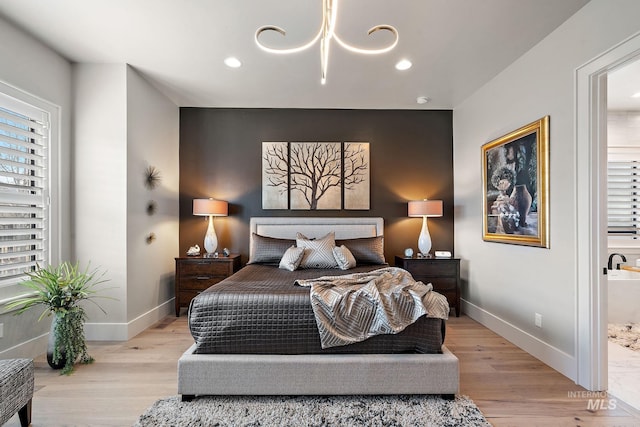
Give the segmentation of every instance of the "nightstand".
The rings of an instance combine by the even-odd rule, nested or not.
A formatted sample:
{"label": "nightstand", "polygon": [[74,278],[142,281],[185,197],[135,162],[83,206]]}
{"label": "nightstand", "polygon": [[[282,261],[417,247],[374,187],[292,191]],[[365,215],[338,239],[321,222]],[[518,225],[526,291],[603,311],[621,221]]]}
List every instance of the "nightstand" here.
{"label": "nightstand", "polygon": [[407,258],[399,256],[395,256],[395,266],[402,268],[410,272],[416,281],[421,281],[424,283],[432,283],[433,290],[444,295],[447,299],[451,308],[455,308],[456,317],[460,316],[460,259],[450,258]]}
{"label": "nightstand", "polygon": [[175,303],[176,317],[179,317],[181,307],[188,307],[192,299],[197,295],[212,285],[215,284],[228,277],[240,269],[240,254],[232,254],[227,257],[210,258],[201,256],[195,257],[183,257],[175,258],[176,265],[175,274]]}

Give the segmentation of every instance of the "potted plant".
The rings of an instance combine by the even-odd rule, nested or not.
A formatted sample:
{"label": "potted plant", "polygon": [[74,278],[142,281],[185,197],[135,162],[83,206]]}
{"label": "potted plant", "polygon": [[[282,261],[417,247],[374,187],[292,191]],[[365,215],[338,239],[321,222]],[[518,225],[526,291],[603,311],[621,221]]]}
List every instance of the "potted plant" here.
{"label": "potted plant", "polygon": [[35,272],[27,273],[28,278],[20,283],[32,292],[7,304],[8,309],[18,308],[17,315],[35,306],[42,305],[45,309],[38,320],[53,314],[54,318],[52,322],[47,353],[47,360],[50,366],[55,369],[62,369],[62,374],[70,374],[74,368],[74,364],[78,361],[85,364],[92,363],[94,359],[88,354],[84,335],[85,309],[78,304],[84,300],[91,301],[106,314],[105,310],[92,300],[98,296],[96,286],[106,281],[98,270],[80,269],[78,263],[74,264],[65,262],[56,267],[52,266],[43,267],[37,266]]}

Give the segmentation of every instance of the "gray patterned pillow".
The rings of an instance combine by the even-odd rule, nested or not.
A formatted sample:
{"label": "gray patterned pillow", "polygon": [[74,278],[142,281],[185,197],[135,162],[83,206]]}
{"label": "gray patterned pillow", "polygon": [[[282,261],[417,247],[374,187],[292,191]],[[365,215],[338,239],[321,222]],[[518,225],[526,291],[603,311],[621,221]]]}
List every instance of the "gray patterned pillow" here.
{"label": "gray patterned pillow", "polygon": [[333,254],[333,249],[335,246],[335,232],[331,232],[319,239],[310,240],[301,233],[297,233],[296,246],[304,249],[304,255],[300,264],[299,268],[335,268],[338,266],[335,258]]}
{"label": "gray patterned pillow", "polygon": [[356,239],[336,240],[336,246],[344,245],[349,249],[358,264],[386,264],[384,252],[383,236],[375,236],[377,237],[359,238]]}
{"label": "gray patterned pillow", "polygon": [[343,245],[339,246],[333,247],[333,253],[338,266],[342,270],[347,270],[356,267],[356,261],[354,257],[347,247]]}
{"label": "gray patterned pillow", "polygon": [[279,264],[279,268],[288,270],[293,271],[297,269],[303,257],[304,253],[304,248],[300,248],[295,246],[291,246],[285,253],[282,258]]}
{"label": "gray patterned pillow", "polygon": [[255,233],[252,233],[252,237],[253,243],[248,264],[259,263],[267,263],[278,264],[282,258],[287,249],[296,243],[295,240],[274,238],[259,235]]}

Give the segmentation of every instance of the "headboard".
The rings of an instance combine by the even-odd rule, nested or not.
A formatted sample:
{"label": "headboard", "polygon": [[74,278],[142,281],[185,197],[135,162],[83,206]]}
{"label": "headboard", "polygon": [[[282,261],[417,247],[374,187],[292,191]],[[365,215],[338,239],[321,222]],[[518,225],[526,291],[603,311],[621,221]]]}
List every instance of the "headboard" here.
{"label": "headboard", "polygon": [[251,217],[250,222],[250,251],[253,247],[252,233],[264,236],[278,238],[295,239],[297,231],[310,238],[319,238],[334,230],[336,239],[346,239],[381,236],[384,232],[384,219],[379,217],[261,217]]}

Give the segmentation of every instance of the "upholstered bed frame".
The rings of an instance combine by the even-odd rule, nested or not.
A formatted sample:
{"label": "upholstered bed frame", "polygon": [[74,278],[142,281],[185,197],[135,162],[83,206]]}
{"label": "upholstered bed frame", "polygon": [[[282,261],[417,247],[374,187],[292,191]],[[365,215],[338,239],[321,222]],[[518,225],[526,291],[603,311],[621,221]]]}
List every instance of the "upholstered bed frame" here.
{"label": "upholstered bed frame", "polygon": [[[189,400],[198,395],[345,395],[368,394],[441,394],[447,398],[453,398],[458,391],[459,379],[458,359],[443,345],[443,354],[338,354],[306,355],[194,354],[195,348],[194,344],[180,358],[178,364],[178,392],[184,400]],[[250,231],[264,236],[295,239],[297,231],[309,237],[320,237],[333,230],[336,234],[336,239],[382,236],[384,226],[382,218],[331,218],[264,217],[251,219]]]}

